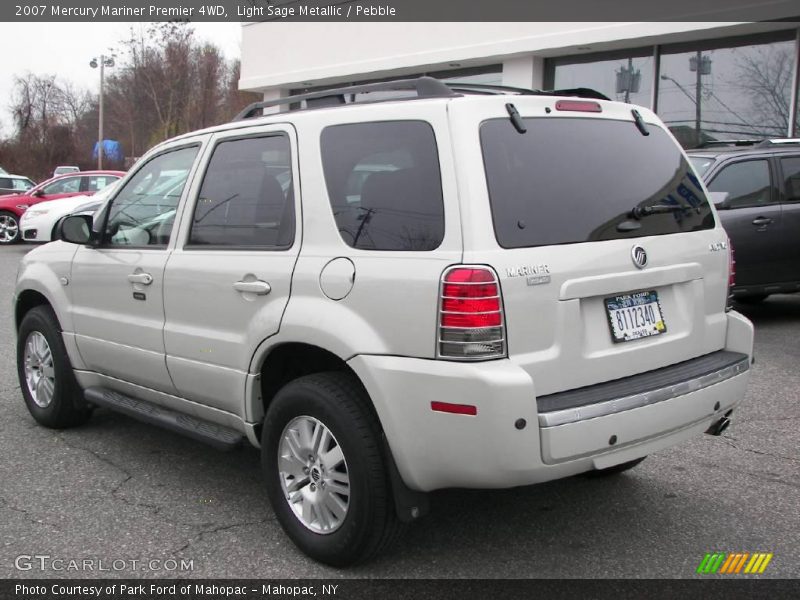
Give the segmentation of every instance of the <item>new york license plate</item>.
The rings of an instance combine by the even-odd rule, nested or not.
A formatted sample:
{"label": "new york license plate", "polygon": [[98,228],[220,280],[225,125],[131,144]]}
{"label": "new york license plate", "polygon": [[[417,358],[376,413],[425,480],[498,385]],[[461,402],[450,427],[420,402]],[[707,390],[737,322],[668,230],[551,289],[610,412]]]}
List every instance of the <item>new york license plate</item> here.
{"label": "new york license plate", "polygon": [[613,341],[616,343],[625,342],[661,334],[667,332],[656,290],[630,294],[615,296],[604,300],[611,329]]}

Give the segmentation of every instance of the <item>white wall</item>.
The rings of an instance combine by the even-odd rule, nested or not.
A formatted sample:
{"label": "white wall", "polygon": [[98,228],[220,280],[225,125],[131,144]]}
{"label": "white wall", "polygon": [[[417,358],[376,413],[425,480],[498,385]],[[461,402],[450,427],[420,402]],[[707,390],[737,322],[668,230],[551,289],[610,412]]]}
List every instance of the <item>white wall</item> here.
{"label": "white wall", "polygon": [[279,88],[303,87],[307,84],[328,84],[367,78],[409,74],[423,70],[443,70],[456,63],[462,67],[504,63],[504,84],[528,87],[542,87],[543,57],[701,39],[785,28],[785,23],[723,23],[715,22],[659,23],[588,22],[440,23],[348,22],[337,23],[270,21],[243,25],[240,89],[265,92]]}

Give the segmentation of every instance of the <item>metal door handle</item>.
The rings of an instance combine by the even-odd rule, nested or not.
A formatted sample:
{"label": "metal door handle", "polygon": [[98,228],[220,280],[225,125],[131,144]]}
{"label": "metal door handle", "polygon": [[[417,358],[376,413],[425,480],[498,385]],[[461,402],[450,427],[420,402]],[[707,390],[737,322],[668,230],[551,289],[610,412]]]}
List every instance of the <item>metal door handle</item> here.
{"label": "metal door handle", "polygon": [[770,224],[773,223],[773,219],[764,217],[756,217],[752,222],[753,225],[758,226],[765,226]]}
{"label": "metal door handle", "polygon": [[153,277],[148,273],[132,273],[127,276],[128,281],[135,284],[150,285],[153,281]]}
{"label": "metal door handle", "polygon": [[259,280],[255,280],[253,281],[238,281],[233,284],[233,288],[237,291],[245,293],[250,293],[258,295],[268,295],[271,291],[271,287],[267,282]]}

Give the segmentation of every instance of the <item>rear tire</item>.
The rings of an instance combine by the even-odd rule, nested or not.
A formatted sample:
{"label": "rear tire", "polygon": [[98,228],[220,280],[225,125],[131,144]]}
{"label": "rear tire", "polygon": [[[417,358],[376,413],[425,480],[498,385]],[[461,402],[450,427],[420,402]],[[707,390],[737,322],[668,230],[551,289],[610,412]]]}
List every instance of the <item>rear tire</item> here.
{"label": "rear tire", "polygon": [[279,391],[267,411],[262,434],[262,464],[266,475],[268,495],[279,523],[296,546],[313,559],[335,567],[342,567],[365,561],[381,552],[397,538],[404,528],[395,512],[391,487],[382,452],[380,425],[371,408],[369,398],[360,383],[348,373],[330,372],[309,375],[294,380]]}
{"label": "rear tire", "polygon": [[634,460],[622,463],[603,469],[597,469],[590,471],[585,474],[590,477],[604,477],[613,476],[629,470],[635,467],[643,461],[645,460],[646,456]]}
{"label": "rear tire", "polygon": [[91,415],[91,410],[82,399],[82,392],[75,378],[63,341],[57,318],[51,307],[42,305],[32,308],[23,318],[18,331],[17,350],[17,367],[20,386],[26,406],[35,420],[43,426],[56,429],[67,428],[85,423]]}
{"label": "rear tire", "polygon": [[19,219],[14,213],[7,211],[0,211],[0,245],[9,245],[17,243],[21,240],[21,233],[19,229]]}

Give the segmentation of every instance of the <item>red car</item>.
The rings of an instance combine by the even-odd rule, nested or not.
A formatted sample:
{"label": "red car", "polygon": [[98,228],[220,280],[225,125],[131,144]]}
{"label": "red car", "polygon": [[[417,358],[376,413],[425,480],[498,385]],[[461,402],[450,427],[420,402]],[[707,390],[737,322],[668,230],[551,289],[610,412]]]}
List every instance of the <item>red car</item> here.
{"label": "red car", "polygon": [[34,187],[23,194],[13,194],[0,196],[0,245],[12,244],[18,242],[21,238],[19,228],[19,219],[28,207],[41,202],[79,195],[90,195],[126,174],[121,171],[84,171],[66,174],[54,177]]}

